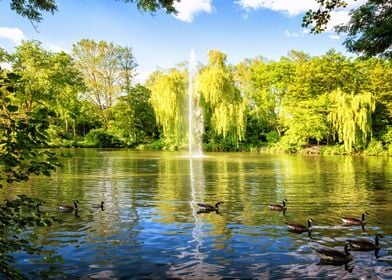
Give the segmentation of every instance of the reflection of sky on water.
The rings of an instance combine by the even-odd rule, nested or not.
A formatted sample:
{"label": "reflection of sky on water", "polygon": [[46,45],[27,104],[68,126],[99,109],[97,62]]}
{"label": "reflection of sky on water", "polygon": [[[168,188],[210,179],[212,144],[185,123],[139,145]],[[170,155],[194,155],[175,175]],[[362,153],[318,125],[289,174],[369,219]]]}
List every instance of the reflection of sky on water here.
{"label": "reflection of sky on water", "polygon": [[[24,192],[47,201],[42,210],[56,215],[62,222],[51,227],[37,229],[38,241],[48,249],[55,249],[64,256],[65,262],[61,270],[71,276],[95,278],[104,277],[115,279],[166,278],[172,277],[214,279],[222,277],[282,279],[280,278],[320,278],[333,279],[331,275],[341,278],[358,278],[364,276],[377,276],[385,279],[392,278],[392,245],[390,232],[392,223],[390,190],[392,181],[391,164],[388,159],[350,159],[336,157],[269,156],[248,153],[212,154],[200,159],[183,158],[166,153],[155,153],[116,151],[95,152],[90,150],[75,158],[68,158],[64,169],[50,178],[36,178],[24,185],[7,191],[0,190],[0,200]],[[351,273],[342,266],[330,266],[318,265],[319,259],[312,248],[316,245],[331,247],[342,250],[346,239],[359,237],[373,239],[376,232],[384,233],[378,260],[372,252],[354,252],[354,267]],[[311,239],[305,234],[296,234],[288,232],[285,222],[305,223],[309,216],[315,220]],[[370,213],[365,228],[342,226],[340,218],[347,215],[360,216],[364,208]],[[58,213],[55,209],[58,202],[69,202],[76,198],[80,201],[79,219],[72,214]],[[220,200],[224,201],[220,213],[197,214],[198,202],[215,203]],[[280,202],[283,197],[288,198],[288,208],[285,214],[269,211],[267,205],[272,202]],[[40,266],[37,258],[30,264],[26,255],[20,255],[18,265],[27,271],[36,269]],[[91,204],[105,200],[105,211],[90,208]]]}

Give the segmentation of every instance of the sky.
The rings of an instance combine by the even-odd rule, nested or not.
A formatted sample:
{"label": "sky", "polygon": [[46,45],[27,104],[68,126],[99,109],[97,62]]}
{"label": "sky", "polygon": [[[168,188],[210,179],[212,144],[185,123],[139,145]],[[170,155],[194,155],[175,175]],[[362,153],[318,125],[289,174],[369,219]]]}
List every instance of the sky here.
{"label": "sky", "polygon": [[209,50],[216,49],[226,54],[229,63],[236,64],[247,58],[264,57],[271,60],[277,60],[292,50],[302,51],[315,56],[323,54],[332,48],[348,56],[354,56],[346,52],[343,45],[344,37],[333,32],[332,25],[347,22],[349,10],[358,6],[366,0],[350,1],[346,9],[334,11],[327,31],[318,35],[310,34],[308,29],[301,28],[302,18],[307,10],[317,8],[316,0],[183,0],[175,5],[179,12],[177,16],[169,15],[162,11],[153,14],[140,12],[135,5],[115,0],[56,0],[58,11],[53,14],[44,12],[43,20],[34,27],[31,22],[10,10],[10,0],[0,0],[0,47],[11,53],[24,40],[39,40],[43,47],[54,52],[63,51],[70,52],[73,44],[82,39],[104,40],[125,47],[132,47],[137,64],[138,80],[143,82],[149,74],[158,68],[166,69],[188,60],[192,49],[201,63],[206,64]]}

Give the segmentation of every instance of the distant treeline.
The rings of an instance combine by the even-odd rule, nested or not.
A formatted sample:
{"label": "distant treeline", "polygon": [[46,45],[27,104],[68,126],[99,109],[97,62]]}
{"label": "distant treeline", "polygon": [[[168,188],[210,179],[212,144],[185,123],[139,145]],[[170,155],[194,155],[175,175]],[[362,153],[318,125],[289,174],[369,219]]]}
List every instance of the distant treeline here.
{"label": "distant treeline", "polygon": [[[198,102],[202,108],[204,128],[203,145],[205,150],[214,151],[260,150],[293,152],[308,151],[310,146],[320,146],[310,151],[339,154],[363,153],[374,155],[392,155],[392,61],[379,58],[353,59],[331,50],[321,56],[312,56],[300,51],[291,51],[277,62],[260,57],[247,59],[236,65],[228,64],[224,53],[211,49],[207,65],[198,64],[197,87]],[[47,131],[51,145],[55,147],[127,147],[145,149],[187,149],[187,112],[188,72],[187,63],[182,63],[170,69],[158,70],[151,74],[144,85],[135,83],[137,64],[132,48],[119,46],[109,42],[84,39],[74,44],[70,55],[64,52],[56,53],[45,50],[38,41],[25,41],[10,54],[0,48],[2,115],[11,113],[15,119],[44,108],[52,112],[46,117],[50,124]],[[13,79],[6,79],[10,73],[14,75]]]}

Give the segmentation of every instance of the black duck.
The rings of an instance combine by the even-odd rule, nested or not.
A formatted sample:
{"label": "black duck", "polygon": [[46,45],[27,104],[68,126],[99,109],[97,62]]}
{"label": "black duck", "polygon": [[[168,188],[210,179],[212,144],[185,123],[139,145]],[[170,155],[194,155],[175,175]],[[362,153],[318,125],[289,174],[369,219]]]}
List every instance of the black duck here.
{"label": "black duck", "polygon": [[67,212],[71,212],[78,209],[78,207],[77,203],[80,203],[76,200],[73,201],[74,205],[65,204],[61,204],[56,207],[60,210],[60,211],[65,213]]}
{"label": "black duck", "polygon": [[286,224],[288,227],[289,231],[296,233],[299,233],[308,232],[312,230],[312,227],[313,219],[309,218],[311,219],[308,219],[307,226],[301,224],[287,223]]}
{"label": "black duck", "polygon": [[221,201],[215,204],[215,206],[214,206],[210,204],[201,203],[197,203],[197,205],[201,208],[202,208],[203,211],[218,211],[219,209],[219,205],[225,203]]}
{"label": "black duck", "polygon": [[366,216],[369,215],[367,212],[363,212],[362,215],[361,220],[357,219],[358,218],[348,217],[344,217],[342,218],[343,224],[348,225],[364,225],[366,222]]}
{"label": "black duck", "polygon": [[374,243],[371,241],[367,239],[359,238],[361,239],[350,240],[350,239],[346,241],[350,244],[351,244],[352,250],[359,251],[370,251],[375,250],[380,248],[379,239],[379,238],[383,238],[383,235],[379,234],[376,234],[375,237],[375,241]]}
{"label": "black duck", "polygon": [[100,201],[102,202],[99,204],[94,203],[92,204],[92,208],[101,208],[103,211],[104,207],[104,201]]}
{"label": "black duck", "polygon": [[282,204],[269,204],[268,206],[270,210],[279,211],[287,210],[286,209],[286,205],[287,199],[283,199]]}
{"label": "black duck", "polygon": [[353,259],[353,257],[350,253],[348,248],[352,246],[348,243],[346,243],[343,252],[330,248],[315,248],[320,257],[320,263],[323,264],[332,264],[334,265],[345,264],[349,262]]}

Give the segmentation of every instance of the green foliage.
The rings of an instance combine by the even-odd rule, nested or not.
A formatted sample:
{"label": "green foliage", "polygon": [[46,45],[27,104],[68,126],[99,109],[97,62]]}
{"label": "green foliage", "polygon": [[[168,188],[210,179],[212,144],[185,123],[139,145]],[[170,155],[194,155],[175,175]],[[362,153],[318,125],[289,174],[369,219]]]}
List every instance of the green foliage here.
{"label": "green foliage", "polygon": [[347,155],[347,152],[344,145],[340,145],[336,144],[338,145],[328,146],[321,147],[321,149],[320,153],[324,155]]}
{"label": "green foliage", "polygon": [[381,138],[383,142],[389,145],[390,144],[392,144],[392,128],[391,126],[387,126],[385,129],[385,133],[383,134]]}
{"label": "green foliage", "polygon": [[[42,201],[32,199],[24,195],[20,195],[14,201],[7,200],[2,204],[0,204],[0,278],[4,277],[6,279],[23,279],[26,277],[22,272],[17,270],[13,267],[14,259],[10,254],[17,252],[25,252],[31,255],[41,255],[43,254],[42,250],[30,242],[34,239],[34,235],[29,230],[30,227],[45,226],[50,226],[55,221],[54,217],[46,213],[41,212],[39,208],[42,203]],[[62,261],[62,257],[44,253],[44,257],[52,263]],[[53,270],[52,264],[50,265],[47,271],[36,271],[34,276],[49,276],[49,271]],[[55,274],[50,274],[52,276]]]}
{"label": "green foliage", "polygon": [[182,143],[186,142],[186,116],[185,112],[186,108],[186,91],[187,87],[186,72],[173,69],[168,72],[156,72],[153,80],[150,81],[151,85],[150,84],[151,96],[150,101],[154,109],[157,121],[157,122],[162,128],[165,141],[168,146],[181,146]]}
{"label": "green foliage", "polygon": [[181,0],[120,0],[122,1],[126,3],[136,3],[137,6],[139,10],[146,12],[150,12],[154,13],[160,9],[162,9],[166,10],[166,13],[171,14],[171,13],[176,14],[177,14],[177,10],[175,9],[174,4],[176,2],[180,2]]}
{"label": "green foliage", "polygon": [[216,135],[224,138],[228,137],[229,141],[236,145],[242,140],[245,134],[246,120],[245,113],[246,109],[238,89],[235,85],[232,71],[226,65],[226,55],[216,50],[211,50],[209,53],[209,63],[205,69],[200,74],[198,84],[198,88],[204,100],[207,112],[206,116],[210,116],[210,125]]}
{"label": "green foliage", "polygon": [[21,115],[18,106],[14,105],[16,86],[19,77],[12,73],[1,72],[0,81],[0,113],[1,117],[0,130],[0,186],[6,183],[8,184],[17,181],[27,180],[32,173],[36,175],[43,174],[49,176],[51,171],[58,167],[56,155],[51,151],[44,149],[46,146],[47,136],[46,129],[49,127],[48,116],[53,113],[45,107],[38,107],[33,111]]}
{"label": "green foliage", "polygon": [[138,144],[153,141],[158,135],[158,130],[154,111],[149,100],[151,94],[147,88],[139,84],[134,87],[129,88],[126,96],[119,97],[119,101],[113,108],[113,120],[110,124],[110,131],[113,131],[119,138],[123,142],[128,146],[134,146]]}
{"label": "green foliage", "polygon": [[266,139],[269,144],[271,144],[275,143],[279,141],[279,135],[277,131],[274,130],[269,132],[266,135]]}
{"label": "green foliage", "polygon": [[280,137],[280,141],[269,146],[268,150],[274,152],[275,152],[295,153],[302,149],[302,147],[306,145],[307,144],[305,140],[303,138],[299,138],[295,136],[285,136],[287,135]]}
{"label": "green foliage", "polygon": [[16,12],[18,14],[30,20],[31,21],[40,22],[42,19],[42,13],[40,12],[50,12],[53,14],[56,10],[57,12],[57,6],[54,0],[11,0],[10,6],[12,10]]}
{"label": "green foliage", "polygon": [[364,152],[365,155],[377,156],[381,155],[385,155],[386,154],[386,150],[385,152],[383,145],[381,141],[373,140],[371,140],[368,145],[365,151]]}
{"label": "green foliage", "polygon": [[[19,87],[20,76],[0,70],[0,114],[1,118],[0,127],[0,186],[9,186],[13,183],[28,180],[29,176],[43,174],[48,176],[59,165],[55,154],[45,149],[47,145],[47,135],[46,131],[49,126],[48,117],[53,113],[44,106],[36,106],[32,111],[26,112],[20,111],[16,97]],[[14,260],[11,254],[17,252],[25,252],[29,254],[42,255],[41,249],[32,244],[32,237],[27,229],[32,226],[50,226],[54,220],[51,216],[41,212],[39,206],[40,202],[22,195],[12,201],[7,201],[0,205],[0,278],[11,279],[24,279],[25,275],[13,267]],[[51,264],[47,272],[37,271],[35,276],[48,276],[52,268]],[[48,255],[46,260],[53,261],[59,260],[58,256],[52,256]]]}
{"label": "green foliage", "polygon": [[[55,0],[11,0],[10,4],[10,8],[18,14],[26,18],[32,22],[39,22],[43,19],[42,12],[51,12],[53,15],[58,9],[58,7]],[[125,3],[129,3],[136,4],[137,8],[141,11],[154,13],[161,9],[165,9],[168,14],[177,14],[177,11],[174,6],[174,2],[178,2],[181,0],[117,0]]]}
{"label": "green foliage", "polygon": [[303,18],[302,26],[307,27],[311,26],[311,33],[320,33],[326,30],[327,23],[329,22],[331,16],[331,12],[335,9],[347,7],[347,3],[343,0],[316,0],[320,5],[318,9],[314,11],[312,10],[308,10]]}
{"label": "green foliage", "polygon": [[85,138],[87,142],[87,146],[102,148],[116,148],[121,147],[124,145],[123,144],[115,135],[111,134],[106,130],[102,128],[98,128],[100,129],[94,129],[89,131]]}
{"label": "green foliage", "polygon": [[[392,39],[390,31],[392,26],[392,8],[390,0],[369,0],[359,7],[351,11],[350,15],[350,19],[347,24],[335,27],[338,33],[347,33],[347,37],[344,44],[349,51],[360,54],[366,57],[381,56],[388,57],[392,57],[392,53],[391,49]],[[347,2],[343,0],[316,0],[320,5],[317,10],[309,10],[303,18],[302,27],[311,27],[311,32],[316,34],[325,31],[333,10],[347,6]]]}
{"label": "green foliage", "polygon": [[135,75],[135,69],[137,65],[131,48],[119,46],[105,41],[96,42],[89,39],[83,39],[73,45],[72,54],[77,68],[83,75],[85,84],[87,88],[84,92],[84,98],[94,103],[100,112],[101,120],[107,128],[109,124],[109,121],[113,120],[113,115],[112,108],[120,95],[124,90],[127,91],[131,88],[131,83]]}
{"label": "green foliage", "polygon": [[368,57],[381,56],[389,58],[392,58],[392,48],[391,50],[392,40],[391,32],[392,24],[392,6],[390,0],[368,0],[367,2],[358,8],[351,12],[350,21],[345,25],[339,26],[336,31],[340,32],[347,33],[347,37],[344,44],[349,51],[355,53]]}
{"label": "green foliage", "polygon": [[375,101],[371,93],[367,92],[355,95],[353,94],[348,94],[344,93],[339,90],[337,90],[331,93],[332,98],[335,102],[335,106],[331,111],[329,118],[333,125],[337,133],[339,141],[344,143],[346,151],[351,152],[353,147],[357,149],[366,147],[372,133],[372,114],[375,109]]}

